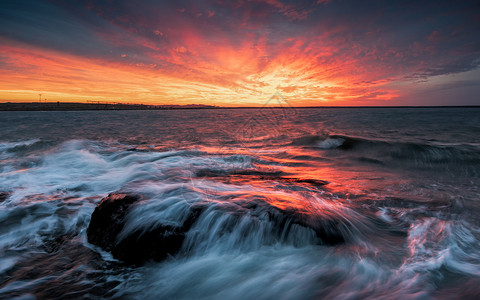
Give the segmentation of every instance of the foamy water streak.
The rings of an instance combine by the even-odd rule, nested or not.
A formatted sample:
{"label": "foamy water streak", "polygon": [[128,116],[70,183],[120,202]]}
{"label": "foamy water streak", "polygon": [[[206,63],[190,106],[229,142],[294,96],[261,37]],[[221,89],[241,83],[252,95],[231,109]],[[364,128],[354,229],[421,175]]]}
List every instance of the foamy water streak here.
{"label": "foamy water streak", "polygon": [[[89,132],[79,133],[80,139],[38,136],[30,139],[0,142],[0,296],[4,298],[33,295],[40,298],[93,296],[102,297],[201,299],[263,299],[282,298],[287,299],[426,298],[473,297],[479,295],[480,235],[477,168],[480,154],[475,138],[450,144],[420,139],[389,140],[388,134],[375,138],[353,132],[338,133],[342,125],[332,132],[315,132],[318,122],[309,121],[301,126],[287,120],[281,126],[292,128],[291,135],[270,135],[263,133],[257,137],[243,136],[235,141],[225,134],[221,143],[208,134],[192,144],[185,144],[182,135],[174,139],[164,132],[159,132],[162,138],[143,141],[141,133],[134,130],[120,139],[93,138]],[[192,207],[201,207],[201,213],[187,234],[180,252],[162,262],[151,262],[136,268],[119,263],[110,254],[87,242],[86,232],[93,210],[104,196],[117,191],[141,195],[143,199],[129,211],[120,238],[138,230],[146,232],[159,226],[181,224]],[[193,125],[173,123],[172,128]],[[290,213],[302,216],[292,220]],[[118,128],[114,121],[108,129]]]}

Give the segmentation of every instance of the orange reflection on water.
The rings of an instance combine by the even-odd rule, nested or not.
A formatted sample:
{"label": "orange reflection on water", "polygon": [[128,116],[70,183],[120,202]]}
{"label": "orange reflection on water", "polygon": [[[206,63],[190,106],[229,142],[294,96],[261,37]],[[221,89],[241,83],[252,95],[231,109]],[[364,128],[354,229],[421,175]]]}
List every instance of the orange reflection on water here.
{"label": "orange reflection on water", "polygon": [[[258,199],[267,203],[272,206],[285,211],[295,211],[303,214],[316,215],[325,215],[340,214],[356,200],[364,200],[366,196],[371,200],[383,199],[384,192],[391,186],[403,183],[386,170],[366,164],[353,163],[347,159],[342,159],[331,155],[324,150],[313,147],[285,146],[280,147],[268,145],[258,148],[252,148],[248,143],[243,147],[225,147],[203,146],[200,150],[213,154],[213,161],[218,161],[214,168],[214,175],[206,174],[207,180],[234,186],[234,190],[223,191],[219,192],[215,187],[209,192],[217,195],[221,198],[233,202],[249,201],[249,199]],[[238,160],[229,158],[234,155],[250,157],[252,159]],[[223,157],[228,157],[224,162]],[[340,151],[337,155],[343,155]]]}

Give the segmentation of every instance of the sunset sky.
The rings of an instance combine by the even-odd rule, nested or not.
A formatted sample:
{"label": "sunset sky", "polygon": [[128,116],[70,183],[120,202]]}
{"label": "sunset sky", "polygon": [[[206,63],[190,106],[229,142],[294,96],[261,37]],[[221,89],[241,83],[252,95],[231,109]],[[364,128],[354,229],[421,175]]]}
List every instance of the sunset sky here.
{"label": "sunset sky", "polygon": [[480,105],[480,1],[378,1],[336,0],[300,1],[275,0],[147,1],[122,0],[86,1],[1,0],[0,5],[0,101],[38,101],[40,93],[48,101],[99,101],[154,104],[205,104],[221,106],[260,106],[276,93],[295,106],[358,105]]}

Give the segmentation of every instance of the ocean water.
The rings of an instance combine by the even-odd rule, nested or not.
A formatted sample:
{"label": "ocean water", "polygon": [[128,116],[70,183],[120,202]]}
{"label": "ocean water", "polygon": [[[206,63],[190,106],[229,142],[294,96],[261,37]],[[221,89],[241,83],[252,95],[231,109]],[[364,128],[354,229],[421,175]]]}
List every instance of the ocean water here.
{"label": "ocean water", "polygon": [[[211,110],[46,112],[0,112],[0,298],[42,299],[47,298],[205,299],[465,299],[480,297],[480,108],[333,108],[329,109],[265,108],[255,109]],[[175,223],[187,208],[200,203],[206,207],[187,235],[180,252],[160,262],[150,262],[138,267],[126,265],[87,241],[86,230],[96,205],[111,192],[140,194],[143,200],[129,211],[124,231],[147,230],[163,223]],[[339,237],[336,241],[318,237],[309,225],[285,224],[281,228],[267,216],[272,209],[300,214]]]}

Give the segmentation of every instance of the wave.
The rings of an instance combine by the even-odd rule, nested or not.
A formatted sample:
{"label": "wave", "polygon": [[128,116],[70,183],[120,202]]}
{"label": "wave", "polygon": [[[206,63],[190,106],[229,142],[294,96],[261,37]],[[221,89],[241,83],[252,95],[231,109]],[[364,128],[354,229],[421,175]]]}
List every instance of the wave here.
{"label": "wave", "polygon": [[416,166],[431,166],[435,165],[448,164],[452,165],[459,164],[463,166],[476,164],[480,163],[480,145],[476,144],[452,144],[428,143],[379,140],[343,135],[315,136],[309,135],[294,140],[291,145],[310,147],[327,151],[332,155],[335,153],[352,157],[361,162],[374,163],[390,165],[393,163],[402,163],[406,162]]}
{"label": "wave", "polygon": [[30,146],[40,141],[40,139],[30,139],[30,140],[14,142],[0,142],[0,151],[6,151],[15,149],[21,147]]}
{"label": "wave", "polygon": [[0,142],[0,159],[5,159],[13,157],[13,156],[21,154],[31,150],[39,149],[40,144],[43,142],[39,139],[32,139],[30,140],[21,141],[13,142]]}
{"label": "wave", "polygon": [[[30,293],[37,296],[80,297],[86,293],[99,297],[126,298],[144,297],[185,298],[291,298],[312,299],[321,296],[336,299],[354,296],[380,298],[388,294],[395,298],[432,296],[437,286],[448,285],[448,276],[455,273],[459,279],[479,277],[478,267],[480,263],[478,215],[452,203],[429,199],[421,201],[387,197],[376,190],[356,198],[347,190],[340,192],[329,188],[339,183],[325,181],[304,169],[297,172],[288,160],[278,158],[286,153],[265,154],[185,150],[160,150],[154,145],[133,151],[132,145],[88,140],[72,140],[56,145],[44,146],[40,140],[3,144],[2,152],[9,157],[0,173],[0,248],[5,250],[0,260],[0,297],[18,297]],[[107,252],[89,243],[86,232],[97,204],[110,193],[119,191],[143,196],[128,212],[119,238],[162,228],[181,228],[192,209],[200,212],[188,227],[178,254],[173,254],[160,263],[151,263],[139,268],[124,266]],[[337,135],[324,136],[308,136],[293,142],[310,149],[294,152],[294,158],[308,165],[319,156],[362,157],[389,163],[415,161],[412,157],[425,155],[434,164],[442,164],[443,160],[433,160],[436,151],[448,158],[447,163],[463,158],[463,163],[477,159],[476,145],[437,145],[384,141]],[[30,148],[27,156],[20,147]],[[473,291],[468,296],[479,290],[470,282]]]}

